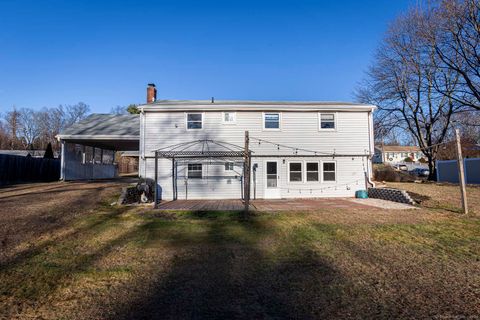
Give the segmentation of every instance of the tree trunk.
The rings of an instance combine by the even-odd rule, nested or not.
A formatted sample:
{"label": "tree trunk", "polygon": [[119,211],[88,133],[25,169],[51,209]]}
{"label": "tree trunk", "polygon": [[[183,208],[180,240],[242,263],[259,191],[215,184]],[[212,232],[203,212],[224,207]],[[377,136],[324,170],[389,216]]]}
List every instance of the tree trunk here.
{"label": "tree trunk", "polygon": [[435,160],[430,156],[427,157],[428,162],[429,172],[428,180],[432,181],[436,181],[436,171]]}

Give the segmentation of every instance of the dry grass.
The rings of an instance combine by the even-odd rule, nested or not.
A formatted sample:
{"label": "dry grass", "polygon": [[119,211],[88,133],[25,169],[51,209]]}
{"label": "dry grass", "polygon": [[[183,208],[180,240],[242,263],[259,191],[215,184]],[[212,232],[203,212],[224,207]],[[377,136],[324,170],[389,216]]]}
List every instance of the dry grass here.
{"label": "dry grass", "polygon": [[[9,255],[0,262],[0,318],[78,319],[189,318],[388,318],[476,317],[480,312],[480,220],[451,212],[444,197],[435,198],[430,189],[413,185],[417,193],[430,197],[424,209],[405,211],[384,211],[374,208],[367,212],[323,208],[317,212],[293,212],[258,214],[244,221],[235,213],[202,213],[188,212],[163,215],[147,209],[109,206],[119,185],[105,184],[98,199],[91,195],[81,199],[86,207],[55,208],[53,215],[62,217],[54,228],[42,226],[48,219],[38,219],[51,210],[48,202],[23,205],[22,223],[17,227],[23,232],[33,226],[39,226],[21,242],[21,235],[8,234],[18,241],[7,240]],[[0,223],[14,221],[3,205],[0,209]],[[66,201],[76,201],[70,191],[56,193]],[[478,198],[480,189],[471,189],[474,196]],[[78,189],[88,188],[89,184],[77,184]],[[74,217],[67,217],[70,208]]]}
{"label": "dry grass", "polygon": [[[420,196],[422,207],[435,210],[445,210],[457,213],[461,213],[461,199],[459,186],[454,184],[422,183],[392,183],[390,182],[386,184],[390,187],[404,189],[413,194],[414,198]],[[471,215],[480,215],[480,186],[474,186],[472,185],[467,187],[467,197],[469,209]]]}

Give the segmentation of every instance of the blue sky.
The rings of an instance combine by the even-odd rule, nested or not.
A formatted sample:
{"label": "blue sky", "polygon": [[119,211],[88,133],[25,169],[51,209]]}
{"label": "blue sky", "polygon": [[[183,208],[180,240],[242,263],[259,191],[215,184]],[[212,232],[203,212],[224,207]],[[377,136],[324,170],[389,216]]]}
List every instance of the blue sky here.
{"label": "blue sky", "polygon": [[108,112],[113,106],[144,102],[146,84],[153,81],[157,86],[159,99],[209,99],[212,95],[217,99],[300,100],[352,100],[355,87],[362,78],[390,21],[414,3],[408,0],[282,1],[243,0],[203,1],[88,1],[46,0],[42,1],[0,0],[0,112],[5,112],[13,106],[36,108],[81,102],[89,104],[94,112]]}

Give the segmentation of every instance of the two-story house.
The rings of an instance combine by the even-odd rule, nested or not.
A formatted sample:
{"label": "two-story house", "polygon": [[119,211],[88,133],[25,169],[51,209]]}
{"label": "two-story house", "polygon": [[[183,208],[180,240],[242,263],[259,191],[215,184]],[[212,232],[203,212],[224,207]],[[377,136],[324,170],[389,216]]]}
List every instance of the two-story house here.
{"label": "two-story house", "polygon": [[[140,106],[139,177],[157,179],[160,198],[164,200],[179,199],[228,199],[243,198],[244,160],[239,154],[245,147],[245,131],[249,133],[248,149],[251,153],[250,186],[251,198],[299,198],[353,196],[356,190],[365,189],[371,178],[371,159],[374,151],[372,113],[376,106],[361,104],[332,102],[250,101],[176,101],[155,99],[156,91],[153,85],[147,89],[147,104]],[[156,149],[160,155],[156,161],[155,154]]]}
{"label": "two-story house", "polygon": [[373,160],[374,163],[380,163],[391,164],[404,163],[406,158],[412,159],[412,162],[417,162],[421,160],[424,156],[419,147],[417,146],[400,146],[396,145],[394,146],[388,145],[383,146],[376,146],[375,149]]}

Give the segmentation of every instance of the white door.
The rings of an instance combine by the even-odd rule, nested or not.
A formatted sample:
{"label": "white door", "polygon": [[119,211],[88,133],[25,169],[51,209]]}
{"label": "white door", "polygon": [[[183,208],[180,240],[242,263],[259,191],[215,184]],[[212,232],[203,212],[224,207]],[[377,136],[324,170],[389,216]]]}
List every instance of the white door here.
{"label": "white door", "polygon": [[273,160],[265,161],[265,185],[264,198],[269,199],[278,199],[282,196],[279,187],[279,165],[277,161]]}

